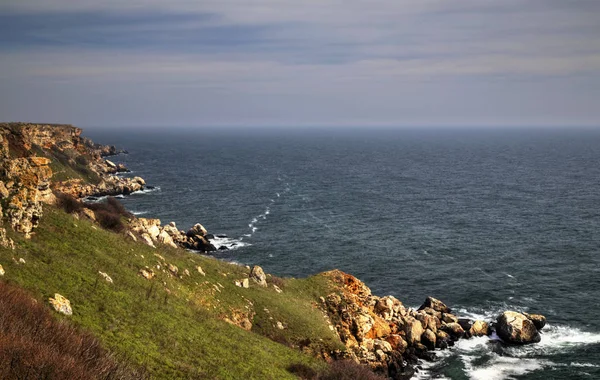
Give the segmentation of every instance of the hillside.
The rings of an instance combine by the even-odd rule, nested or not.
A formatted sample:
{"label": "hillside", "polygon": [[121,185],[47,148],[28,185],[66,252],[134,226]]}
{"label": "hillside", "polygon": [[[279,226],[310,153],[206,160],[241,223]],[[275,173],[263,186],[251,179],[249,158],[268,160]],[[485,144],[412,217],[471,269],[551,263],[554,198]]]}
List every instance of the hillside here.
{"label": "hillside", "polygon": [[[289,378],[367,378],[376,376],[364,368],[393,379],[410,379],[419,359],[432,360],[436,349],[445,349],[459,338],[491,334],[494,326],[485,321],[472,321],[458,318],[439,300],[429,297],[419,310],[407,309],[397,298],[374,296],[366,285],[351,275],[335,270],[303,279],[283,279],[263,272],[260,267],[247,267],[224,262],[203,254],[214,250],[210,234],[200,223],[183,232],[173,222],[166,225],[155,219],[134,218],[114,199],[88,204],[77,200],[86,196],[126,194],[145,188],[144,179],[114,175],[127,169],[104,158],[119,153],[116,148],[98,145],[82,137],[80,129],[65,125],[36,125],[20,123],[0,123],[0,189],[3,223],[0,233],[0,281],[23,288],[49,311],[55,310],[53,318],[85,334],[92,333],[103,348],[117,357],[114,371],[102,378],[123,378],[116,374],[124,368],[150,378],[284,379]],[[538,329],[543,327],[543,316],[528,315],[505,338],[513,343],[529,343],[539,339]],[[30,358],[21,354],[14,357],[25,366]]]}

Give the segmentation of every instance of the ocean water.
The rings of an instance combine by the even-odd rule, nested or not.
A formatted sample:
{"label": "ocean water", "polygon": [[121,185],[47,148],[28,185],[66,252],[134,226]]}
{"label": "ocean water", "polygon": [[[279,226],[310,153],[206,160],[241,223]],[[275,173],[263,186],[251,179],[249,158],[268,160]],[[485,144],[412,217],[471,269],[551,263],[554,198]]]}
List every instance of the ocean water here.
{"label": "ocean water", "polygon": [[424,364],[417,378],[474,379],[600,379],[600,130],[567,129],[405,130],[332,129],[328,130],[207,129],[115,130],[95,128],[84,133],[96,141],[126,148],[131,154],[111,158],[126,165],[156,188],[122,198],[126,207],[139,215],[175,222],[183,230],[200,221],[211,233],[228,235],[219,244],[233,248],[215,255],[237,263],[261,265],[266,271],[283,276],[302,277],[337,267],[362,279],[378,295],[393,294],[408,306],[418,307],[428,294],[441,299],[462,315],[492,319],[502,310],[511,309],[545,314],[549,321],[540,344],[523,347],[503,347],[484,338],[461,341],[454,349],[438,352],[437,362]]}

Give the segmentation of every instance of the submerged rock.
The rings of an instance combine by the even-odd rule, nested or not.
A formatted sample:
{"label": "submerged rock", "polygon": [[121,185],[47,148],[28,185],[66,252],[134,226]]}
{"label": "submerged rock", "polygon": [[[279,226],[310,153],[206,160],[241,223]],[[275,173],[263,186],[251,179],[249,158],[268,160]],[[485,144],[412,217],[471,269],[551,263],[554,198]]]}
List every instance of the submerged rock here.
{"label": "submerged rock", "polygon": [[505,342],[511,344],[524,345],[522,344],[538,343],[541,339],[538,330],[533,322],[523,314],[515,311],[506,311],[497,318],[496,327],[496,334]]}

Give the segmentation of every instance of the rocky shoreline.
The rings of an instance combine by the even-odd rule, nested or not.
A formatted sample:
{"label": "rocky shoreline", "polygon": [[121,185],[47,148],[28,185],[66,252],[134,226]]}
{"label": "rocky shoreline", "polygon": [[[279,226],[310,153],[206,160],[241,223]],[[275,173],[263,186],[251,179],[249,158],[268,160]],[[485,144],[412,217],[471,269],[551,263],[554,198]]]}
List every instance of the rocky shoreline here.
{"label": "rocky shoreline", "polygon": [[[401,301],[392,296],[380,297],[371,294],[371,290],[357,278],[334,269],[326,274],[340,291],[322,297],[315,306],[321,309],[332,330],[336,332],[347,350],[339,352],[322,352],[316,354],[328,360],[349,359],[368,366],[375,372],[394,379],[407,379],[412,377],[420,360],[434,360],[436,350],[448,349],[459,339],[486,336],[498,344],[527,344],[540,342],[540,331],[546,323],[545,317],[510,311],[503,312],[495,321],[475,321],[457,316],[440,300],[430,297],[416,310],[404,306]],[[86,197],[125,195],[147,188],[145,181],[139,177],[128,178],[115,175],[129,170],[123,165],[105,158],[126,152],[113,147],[97,144],[81,136],[81,129],[68,125],[13,123],[0,123],[0,210],[12,229],[30,238],[43,215],[43,204],[55,204],[59,193],[80,200]],[[160,220],[129,216],[124,233],[127,237],[154,247],[161,245],[207,253],[221,250],[210,242],[214,237],[199,223],[186,231],[179,230],[173,221],[163,226]],[[253,267],[248,277],[261,285],[265,275],[260,267]],[[0,245],[14,248],[14,243],[7,236],[6,229],[0,227]],[[98,216],[91,208],[84,208],[77,212],[77,216],[96,220]],[[239,281],[239,286],[245,287],[246,281]]]}

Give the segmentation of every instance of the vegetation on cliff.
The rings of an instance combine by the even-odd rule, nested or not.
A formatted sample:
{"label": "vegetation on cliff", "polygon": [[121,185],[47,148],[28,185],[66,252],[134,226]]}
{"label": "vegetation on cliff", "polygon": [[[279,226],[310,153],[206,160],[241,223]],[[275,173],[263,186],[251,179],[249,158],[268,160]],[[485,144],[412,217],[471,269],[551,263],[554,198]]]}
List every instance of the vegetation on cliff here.
{"label": "vegetation on cliff", "polygon": [[[430,296],[418,310],[407,308],[395,297],[376,297],[364,283],[349,274],[334,270],[304,279],[283,279],[264,273],[262,268],[237,265],[197,253],[217,250],[210,242],[211,236],[200,223],[185,232],[172,223],[162,226],[160,220],[133,217],[114,197],[102,203],[84,204],[76,198],[92,195],[128,194],[145,186],[144,179],[114,176],[125,168],[102,158],[118,151],[113,147],[100,146],[80,136],[81,130],[70,126],[14,124],[0,124],[0,194],[2,217],[0,224],[7,220],[10,228],[0,227],[0,290],[13,295],[14,309],[4,302],[7,312],[0,315],[0,325],[11,325],[11,309],[26,313],[28,308],[44,328],[38,331],[34,319],[23,319],[23,344],[39,344],[40,352],[4,345],[12,356],[9,366],[27,372],[29,367],[60,368],[61,356],[43,356],[57,347],[48,329],[67,336],[62,342],[71,346],[62,352],[73,357],[71,371],[88,371],[93,378],[126,378],[133,375],[154,378],[242,378],[277,379],[301,377],[309,379],[376,378],[364,368],[394,379],[410,379],[418,359],[432,360],[434,349],[444,349],[463,337],[490,335],[495,326],[485,321],[458,319],[444,303]],[[539,341],[538,331],[546,324],[543,316],[508,312],[507,317],[498,319],[496,330],[507,343],[524,344]],[[0,331],[0,342],[5,341],[19,332],[8,329]],[[25,293],[11,290],[15,285],[26,289],[37,302],[32,302]],[[66,316],[47,316],[50,306]],[[31,376],[52,378],[57,370]],[[109,352],[115,353],[120,359],[115,361]]]}

